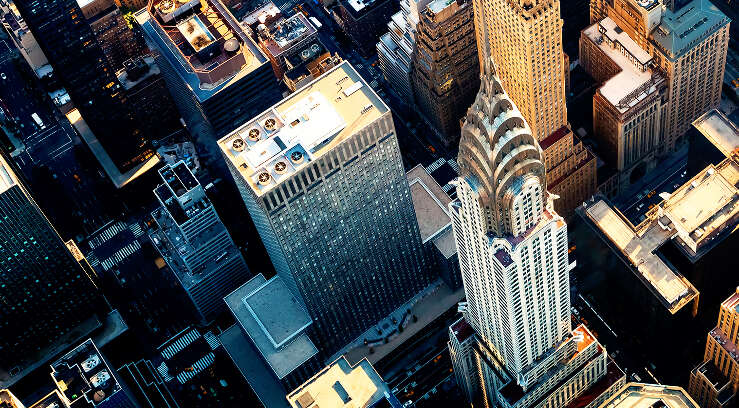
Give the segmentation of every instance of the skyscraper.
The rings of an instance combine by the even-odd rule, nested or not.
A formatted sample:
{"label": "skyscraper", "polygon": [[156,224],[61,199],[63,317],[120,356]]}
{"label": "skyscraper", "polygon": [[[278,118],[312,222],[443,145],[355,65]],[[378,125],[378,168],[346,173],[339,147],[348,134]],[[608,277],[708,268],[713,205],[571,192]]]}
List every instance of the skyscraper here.
{"label": "skyscraper", "polygon": [[719,408],[735,406],[739,384],[739,287],[720,307],[717,326],[708,333],[703,363],[691,371],[688,392],[703,408]]}
{"label": "skyscraper", "polygon": [[269,109],[219,141],[220,147],[253,220],[278,274],[295,296],[301,300],[314,322],[312,337],[327,355],[333,354],[427,287],[433,281],[425,260],[408,184],[404,171],[390,110],[351,66],[344,62],[313,82]]}
{"label": "skyscraper", "polygon": [[135,13],[136,20],[142,29],[151,49],[155,51],[155,59],[179,110],[193,137],[212,152],[214,157],[219,157],[214,141],[231,131],[267,107],[279,100],[279,88],[267,58],[227,9],[219,0],[199,0],[183,1],[153,0],[146,7]]}
{"label": "skyscraper", "polygon": [[120,173],[125,173],[141,165],[153,156],[154,152],[149,143],[149,135],[145,135],[137,126],[126,102],[126,96],[116,80],[115,72],[108,63],[106,58],[76,0],[50,0],[46,1],[26,0],[19,0],[14,2],[53,68],[56,77],[66,89],[87,124]]}
{"label": "skyscraper", "polygon": [[462,305],[464,320],[471,328],[450,330],[450,347],[457,376],[470,399],[488,406],[519,407],[542,406],[565,406],[598,381],[606,381],[605,394],[610,393],[623,375],[610,375],[607,353],[585,326],[571,329],[567,225],[553,209],[553,198],[548,194],[543,152],[527,123],[503,88],[493,68],[489,43],[483,43],[483,72],[481,88],[463,124],[458,161],[460,172],[457,190],[458,200],[450,204],[454,232],[467,302]]}
{"label": "skyscraper", "polygon": [[414,101],[414,92],[412,82],[412,60],[415,49],[416,26],[419,20],[420,13],[431,0],[402,0],[400,4],[400,10],[387,22],[388,32],[382,35],[377,45],[378,62],[385,78],[391,86],[407,104],[412,105]]}
{"label": "skyscraper", "polygon": [[458,141],[460,126],[460,120],[473,100],[479,87],[479,70],[473,19],[473,7],[471,2],[464,1],[434,0],[421,12],[416,35],[419,40],[416,45],[417,51],[413,56],[413,65],[412,80],[416,95],[416,104],[426,120],[431,123],[444,144],[448,146],[455,146]]}
{"label": "skyscraper", "polygon": [[681,146],[685,140],[684,136],[691,127],[691,123],[704,113],[719,106],[729,39],[729,19],[708,0],[671,0],[663,2],[667,7],[662,7],[662,2],[655,0],[627,0],[615,2],[611,0],[591,0],[591,23],[596,23],[607,17],[611,18],[629,39],[648,52],[655,60],[655,68],[662,72],[667,79],[667,90],[665,94],[665,106],[661,115],[661,139],[658,145],[660,155],[669,154]]}
{"label": "skyscraper", "polygon": [[3,305],[0,309],[0,382],[5,383],[13,382],[27,368],[52,356],[62,348],[78,340],[100,326],[101,322],[96,315],[100,310],[100,295],[87,274],[76,260],[16,175],[5,158],[0,156],[0,255],[0,299]]}
{"label": "skyscraper", "polygon": [[249,271],[239,249],[232,240],[201,185],[184,162],[180,162],[172,166],[166,166],[158,170],[164,182],[153,191],[162,206],[151,214],[158,228],[151,234],[152,241],[191,300],[204,321],[212,320],[226,307],[223,297],[245,282],[249,277]]}
{"label": "skyscraper", "polygon": [[112,0],[90,0],[81,8],[82,12],[91,28],[109,64],[114,71],[121,69],[124,62],[130,59],[142,56],[147,50],[142,34],[129,27],[122,13]]}
{"label": "skyscraper", "polygon": [[660,143],[661,121],[667,87],[666,79],[659,71],[654,69],[655,62],[650,54],[633,41],[609,16],[581,31],[579,64],[598,82],[603,84],[596,92],[593,98],[593,119],[594,137],[602,147],[601,156],[617,170],[610,189],[601,184],[600,191],[613,198],[656,166],[656,155]]}
{"label": "skyscraper", "polygon": [[565,99],[565,58],[562,48],[562,24],[559,0],[525,0],[514,2],[506,0],[475,0],[474,4],[479,58],[484,61],[483,50],[489,45],[497,73],[510,97],[530,126],[532,135],[539,143],[543,151],[542,161],[546,168],[548,190],[560,197],[555,203],[556,211],[566,217],[572,216],[575,208],[596,191],[596,159],[582,144],[569,128]]}

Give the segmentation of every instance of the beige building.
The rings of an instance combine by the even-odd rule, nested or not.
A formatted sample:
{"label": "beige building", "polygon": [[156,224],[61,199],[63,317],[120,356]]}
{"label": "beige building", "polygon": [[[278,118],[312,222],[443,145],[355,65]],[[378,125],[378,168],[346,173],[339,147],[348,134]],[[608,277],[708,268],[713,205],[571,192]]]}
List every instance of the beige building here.
{"label": "beige building", "polygon": [[473,100],[480,86],[478,60],[473,19],[473,7],[469,1],[434,0],[420,14],[420,20],[416,27],[416,48],[413,58],[413,81],[416,97],[416,104],[422,114],[438,133],[445,145],[449,146],[458,142],[460,128],[460,120]]}
{"label": "beige building", "polygon": [[650,54],[654,61],[655,68],[663,72],[667,80],[665,107],[661,114],[659,150],[657,154],[664,155],[673,152],[683,144],[685,134],[690,128],[692,121],[707,111],[719,105],[729,37],[729,19],[708,0],[678,1],[668,1],[665,9],[659,0],[620,0],[615,2],[606,0],[592,0],[591,5],[591,23],[596,23],[608,17],[635,43]]}
{"label": "beige building", "polygon": [[342,357],[330,364],[292,392],[286,396],[290,408],[325,408],[370,407],[391,407],[400,406],[400,403],[390,390],[388,386],[369,361],[365,359],[352,366],[345,357]]}
{"label": "beige building", "polygon": [[562,20],[560,16],[560,2],[556,0],[531,0],[512,2],[505,0],[475,0],[475,25],[479,41],[478,50],[483,50],[483,38],[491,50],[497,73],[503,85],[529,125],[533,135],[543,148],[548,190],[559,197],[555,202],[556,211],[566,217],[572,216],[575,208],[596,191],[596,159],[589,150],[585,148],[569,127],[565,102],[566,60],[562,48]]}
{"label": "beige building", "polygon": [[601,185],[601,192],[612,198],[655,167],[660,137],[661,114],[663,109],[663,98],[667,87],[663,74],[652,69],[654,62],[652,56],[629,37],[609,16],[582,31],[580,41],[580,65],[598,82],[602,84],[593,97],[593,122],[594,136],[600,146],[601,155],[606,162],[615,168],[614,180],[608,182],[612,187],[604,190]]}
{"label": "beige building", "polygon": [[704,358],[703,362],[691,372],[688,392],[704,408],[721,408],[736,405],[736,393],[739,387],[739,321],[739,287],[735,292],[721,304],[719,314],[717,326],[708,333]]}
{"label": "beige building", "polygon": [[629,383],[605,402],[598,407],[601,408],[637,408],[658,407],[681,408],[697,408],[701,407],[681,387],[638,383]]}

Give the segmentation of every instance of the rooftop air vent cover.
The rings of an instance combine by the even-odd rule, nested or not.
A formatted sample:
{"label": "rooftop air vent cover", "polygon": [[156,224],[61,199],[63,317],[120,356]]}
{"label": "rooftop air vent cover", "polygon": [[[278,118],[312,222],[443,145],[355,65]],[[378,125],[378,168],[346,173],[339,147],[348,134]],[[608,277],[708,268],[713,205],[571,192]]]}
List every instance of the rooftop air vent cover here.
{"label": "rooftop air vent cover", "polygon": [[240,138],[236,138],[238,139],[233,140],[232,145],[234,151],[240,152],[244,150],[245,146],[244,140]]}
{"label": "rooftop air vent cover", "polygon": [[304,159],[304,156],[302,152],[298,151],[295,151],[290,154],[290,158],[293,163],[298,164],[302,163]]}
{"label": "rooftop air vent cover", "polygon": [[277,123],[275,119],[274,118],[270,118],[264,121],[264,128],[268,131],[274,131]]}
{"label": "rooftop air vent cover", "polygon": [[260,185],[264,186],[270,183],[271,178],[270,174],[266,172],[263,172],[258,175],[258,181]]}
{"label": "rooftop air vent cover", "polygon": [[228,52],[234,52],[238,50],[239,48],[239,43],[237,39],[233,38],[232,38],[228,40],[227,40],[224,45],[224,49]]}
{"label": "rooftop air vent cover", "polygon": [[256,142],[257,141],[260,139],[260,130],[256,128],[253,128],[249,130],[248,135],[249,140],[252,141]]}
{"label": "rooftop air vent cover", "polygon": [[276,173],[281,175],[286,173],[287,171],[287,164],[283,161],[279,161],[274,165],[274,169]]}

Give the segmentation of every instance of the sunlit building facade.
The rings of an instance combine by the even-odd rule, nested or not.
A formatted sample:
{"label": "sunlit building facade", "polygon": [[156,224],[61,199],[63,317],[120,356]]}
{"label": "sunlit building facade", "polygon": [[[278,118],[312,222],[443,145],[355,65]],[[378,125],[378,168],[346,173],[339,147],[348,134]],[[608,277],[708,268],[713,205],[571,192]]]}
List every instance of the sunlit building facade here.
{"label": "sunlit building facade", "polygon": [[351,66],[344,62],[338,66],[220,140],[219,145],[246,205],[278,274],[287,287],[301,300],[314,323],[311,336],[327,355],[334,353],[431,284],[432,277],[425,260],[408,184],[404,171],[390,110]]}
{"label": "sunlit building facade", "polygon": [[707,339],[704,360],[699,366],[692,370],[688,390],[692,397],[704,408],[722,408],[736,405],[736,395],[739,385],[739,287],[735,292],[720,305],[717,326],[709,332]]}
{"label": "sunlit building facade", "polygon": [[554,205],[557,212],[566,218],[574,214],[574,209],[593,194],[596,189],[596,159],[569,128],[565,98],[566,60],[562,47],[562,20],[560,16],[560,2],[556,0],[535,0],[512,2],[505,0],[477,0],[473,2],[475,9],[475,23],[480,61],[484,61],[483,50],[489,45],[497,74],[505,85],[506,90],[531,128],[532,135],[539,143],[543,151],[542,161],[546,166],[547,188],[559,198]]}
{"label": "sunlit building facade", "polygon": [[457,379],[471,402],[491,407],[563,407],[600,381],[611,381],[603,388],[604,392],[594,396],[586,405],[611,392],[624,375],[609,375],[609,360],[605,350],[584,325],[572,330],[570,317],[569,264],[567,248],[567,225],[553,208],[553,197],[547,193],[547,181],[542,149],[522,115],[505,91],[494,71],[489,44],[484,45],[482,85],[475,102],[469,110],[463,126],[458,161],[460,172],[457,190],[458,199],[449,205],[467,302],[462,304],[463,319],[450,329],[449,346]]}

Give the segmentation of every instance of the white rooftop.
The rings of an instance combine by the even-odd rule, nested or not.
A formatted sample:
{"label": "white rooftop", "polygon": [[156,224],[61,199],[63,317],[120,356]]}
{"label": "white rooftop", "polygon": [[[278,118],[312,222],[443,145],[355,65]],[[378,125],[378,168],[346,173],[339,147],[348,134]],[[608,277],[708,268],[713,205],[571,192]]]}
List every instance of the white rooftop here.
{"label": "white rooftop", "polygon": [[287,396],[288,401],[293,408],[319,408],[367,407],[371,406],[382,399],[387,391],[387,386],[379,375],[367,360],[363,360],[353,367],[342,357],[321,371]]}
{"label": "white rooftop", "polygon": [[[599,408],[651,408],[657,406],[663,406],[671,408],[699,408],[699,406],[681,387],[658,385],[634,383],[628,383],[623,388],[610,398],[603,403]],[[660,401],[665,405],[659,405]]]}
{"label": "white rooftop", "polygon": [[[599,89],[603,97],[615,106],[619,105],[624,98],[641,87],[646,87],[653,77],[653,73],[649,69],[642,71],[634,61],[642,65],[648,64],[652,57],[641,48],[624,32],[617,33],[617,24],[608,16],[600,22],[592,25],[583,31],[591,41],[599,46],[600,50],[621,68],[620,72],[605,82]],[[656,85],[652,85],[639,96],[630,101],[628,106],[618,108],[622,113],[656,90]],[[620,44],[632,56],[633,60],[619,49],[616,44]],[[610,39],[610,43],[603,38],[604,36]]]}
{"label": "white rooftop", "polygon": [[277,276],[267,281],[261,273],[253,278],[224,298],[224,300],[240,326],[278,378],[283,378],[319,352],[305,331],[312,321],[297,300]]}
{"label": "white rooftop", "polygon": [[306,165],[334,148],[350,136],[388,112],[388,108],[349,63],[345,61],[223,138],[218,143],[224,155],[242,175],[257,195],[262,195],[282,183]]}
{"label": "white rooftop", "polygon": [[690,282],[662,261],[655,251],[675,234],[671,231],[663,229],[658,222],[653,222],[642,231],[638,231],[602,199],[597,199],[592,203],[587,203],[586,213],[589,218],[608,238],[612,243],[628,260],[637,271],[638,276],[658,294],[663,304],[674,314],[697,296],[697,292]]}
{"label": "white rooftop", "polygon": [[730,156],[733,152],[739,149],[739,128],[720,111],[716,109],[712,109],[701,116],[693,122],[693,126],[698,130],[726,156]]}
{"label": "white rooftop", "polygon": [[4,192],[12,187],[17,184],[17,179],[15,175],[9,165],[1,155],[0,158],[0,193]]}
{"label": "white rooftop", "polygon": [[607,36],[612,42],[617,42],[640,63],[645,65],[653,59],[650,54],[639,46],[634,40],[615,23],[609,16],[600,21],[600,24],[604,31],[603,34]]}
{"label": "white rooftop", "polygon": [[731,159],[726,159],[716,166],[710,165],[674,192],[659,206],[664,210],[664,214],[676,228],[679,239],[688,246],[693,255],[698,255],[703,245],[709,244],[722,229],[735,227],[739,216],[739,163]]}

